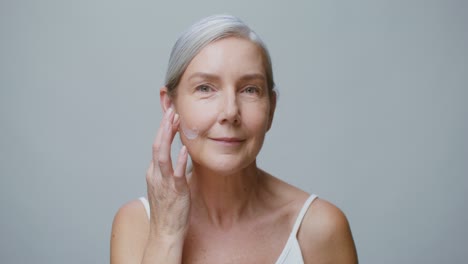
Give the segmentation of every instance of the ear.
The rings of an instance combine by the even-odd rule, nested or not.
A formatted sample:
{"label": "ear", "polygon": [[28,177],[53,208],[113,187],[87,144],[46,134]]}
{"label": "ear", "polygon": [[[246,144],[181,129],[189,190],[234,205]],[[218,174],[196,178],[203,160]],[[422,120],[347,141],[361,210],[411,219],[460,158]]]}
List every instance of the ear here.
{"label": "ear", "polygon": [[160,88],[160,104],[164,113],[171,107],[173,107],[173,102],[171,97],[169,94],[168,88],[164,86]]}
{"label": "ear", "polygon": [[276,107],[277,99],[277,92],[275,90],[271,90],[270,106],[269,121],[268,127],[267,131],[269,131],[272,125],[273,120]]}

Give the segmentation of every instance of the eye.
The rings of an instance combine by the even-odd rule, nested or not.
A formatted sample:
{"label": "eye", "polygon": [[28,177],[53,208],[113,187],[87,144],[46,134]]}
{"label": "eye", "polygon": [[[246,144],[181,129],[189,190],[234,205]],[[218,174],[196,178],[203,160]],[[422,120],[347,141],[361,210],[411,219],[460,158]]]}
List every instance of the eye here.
{"label": "eye", "polygon": [[213,91],[213,90],[210,86],[206,85],[200,85],[196,87],[196,91],[202,92],[203,93],[207,93]]}
{"label": "eye", "polygon": [[246,87],[243,91],[244,93],[251,94],[258,94],[260,93],[260,89],[258,87],[254,86],[250,86]]}

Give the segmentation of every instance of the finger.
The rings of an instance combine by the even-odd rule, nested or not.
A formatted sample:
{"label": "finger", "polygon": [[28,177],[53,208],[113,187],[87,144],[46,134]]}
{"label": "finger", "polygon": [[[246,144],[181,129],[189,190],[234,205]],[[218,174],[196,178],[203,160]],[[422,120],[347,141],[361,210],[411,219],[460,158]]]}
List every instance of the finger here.
{"label": "finger", "polygon": [[153,180],[153,170],[154,166],[153,161],[151,161],[149,166],[146,172],[146,177],[147,185],[148,185],[152,184]]}
{"label": "finger", "polygon": [[176,166],[174,172],[174,184],[177,191],[181,193],[185,193],[188,189],[187,181],[185,175],[186,167],[188,159],[188,153],[186,147],[187,146],[183,146],[179,154]]}
{"label": "finger", "polygon": [[153,173],[154,170],[152,169],[154,168],[153,161],[151,161],[146,173],[146,180],[147,194],[148,200],[150,203],[151,205],[152,199],[152,198],[154,191],[153,191],[155,180],[155,176]]}
{"label": "finger", "polygon": [[164,129],[164,125],[168,119],[170,112],[169,114],[169,110],[167,111],[166,111],[161,121],[155,138],[153,142],[152,151],[153,165],[156,166],[157,166],[158,156],[159,151],[162,137]]}
{"label": "finger", "polygon": [[171,176],[173,172],[171,156],[171,146],[175,133],[173,128],[174,114],[173,110],[170,108],[168,109],[169,115],[167,120],[163,126],[163,130],[161,138],[160,146],[158,156],[158,162],[159,168],[163,177],[167,177]]}
{"label": "finger", "polygon": [[173,126],[172,128],[176,133],[178,130],[180,122],[180,118],[179,114],[175,113],[173,122]]}

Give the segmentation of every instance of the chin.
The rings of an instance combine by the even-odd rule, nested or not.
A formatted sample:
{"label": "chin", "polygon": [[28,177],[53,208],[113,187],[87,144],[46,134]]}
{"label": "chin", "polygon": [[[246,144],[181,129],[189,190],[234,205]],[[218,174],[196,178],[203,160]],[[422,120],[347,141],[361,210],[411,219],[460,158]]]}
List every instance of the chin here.
{"label": "chin", "polygon": [[237,173],[250,166],[255,166],[255,159],[251,160],[247,160],[245,159],[241,160],[234,157],[229,156],[221,157],[224,155],[219,155],[212,159],[199,162],[194,162],[194,165],[200,167],[204,170],[209,170],[215,172],[216,174],[228,176]]}

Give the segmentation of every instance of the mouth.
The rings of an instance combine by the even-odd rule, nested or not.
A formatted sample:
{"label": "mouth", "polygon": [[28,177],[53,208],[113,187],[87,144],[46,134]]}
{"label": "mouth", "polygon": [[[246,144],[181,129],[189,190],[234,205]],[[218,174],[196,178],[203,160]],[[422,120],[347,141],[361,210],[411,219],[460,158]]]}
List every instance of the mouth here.
{"label": "mouth", "polygon": [[227,145],[237,145],[242,143],[246,140],[245,139],[234,137],[219,137],[217,138],[209,138],[212,140],[218,143],[224,144]]}

